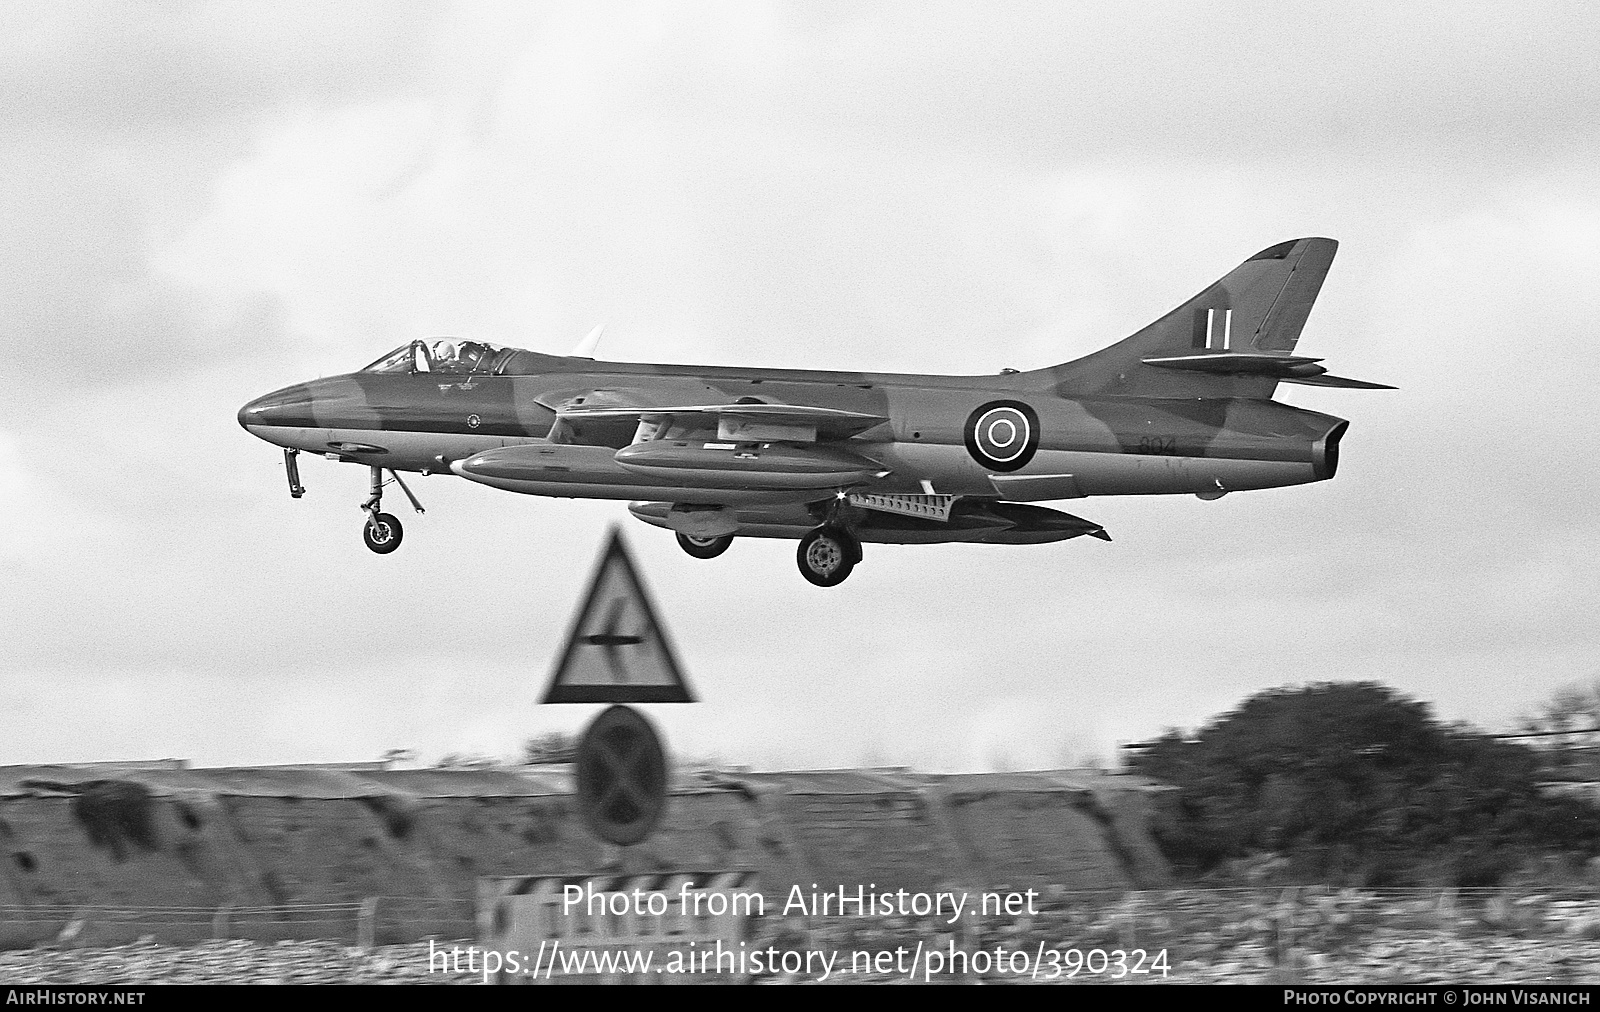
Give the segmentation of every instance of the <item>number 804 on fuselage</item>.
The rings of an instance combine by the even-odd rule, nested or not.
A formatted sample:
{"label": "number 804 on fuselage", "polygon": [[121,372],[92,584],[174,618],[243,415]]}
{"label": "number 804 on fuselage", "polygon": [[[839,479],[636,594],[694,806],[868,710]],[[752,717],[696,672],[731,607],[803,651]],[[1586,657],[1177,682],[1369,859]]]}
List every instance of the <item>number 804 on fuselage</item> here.
{"label": "number 804 on fuselage", "polygon": [[1345,420],[1273,401],[1278,382],[1379,389],[1381,385],[1327,375],[1319,361],[1293,352],[1338,244],[1310,237],[1265,249],[1171,313],[1126,339],[1081,359],[1041,369],[975,377],[613,363],[592,358],[595,333],[571,356],[557,356],[472,341],[412,341],[357,372],[289,386],[248,403],[237,416],[246,430],[284,449],[291,495],[301,495],[297,454],[307,452],[370,468],[364,537],[371,550],[386,554],[401,543],[402,524],[381,505],[391,479],[422,510],[400,473],[453,474],[495,488],[534,495],[627,500],[636,518],[673,531],[688,554],[712,559],[740,536],[799,539],[798,566],[807,580],[823,587],[841,583],[862,558],[862,543],[1037,544],[1084,536],[1110,540],[1101,525],[1036,503],[1107,495],[1186,494],[1210,500],[1232,492],[1313,482],[1334,477]]}

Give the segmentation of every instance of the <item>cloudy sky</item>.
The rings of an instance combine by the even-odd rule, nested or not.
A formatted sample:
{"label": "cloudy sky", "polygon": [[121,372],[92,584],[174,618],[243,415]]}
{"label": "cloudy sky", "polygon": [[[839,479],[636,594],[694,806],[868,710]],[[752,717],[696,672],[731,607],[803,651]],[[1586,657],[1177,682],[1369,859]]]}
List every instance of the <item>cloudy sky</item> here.
{"label": "cloudy sky", "polygon": [[[1504,730],[1561,686],[1600,677],[1600,431],[1594,362],[1600,306],[1600,14],[1587,2],[1462,6],[1186,4],[674,3],[85,3],[0,8],[0,763],[184,756],[200,764],[368,760],[391,748],[510,756],[533,733],[578,729],[594,707],[535,705],[608,524],[623,523],[703,703],[651,708],[676,752],[769,768],[901,763],[937,770],[1028,768],[1113,759],[1119,743],[1202,722],[1272,685],[1373,678],[1434,704],[1440,717]],[[1092,499],[1069,506],[1116,537],[1043,546],[872,546],[848,583],[825,591],[800,579],[789,542],[751,540],[702,563],[613,503],[534,499],[438,476],[412,484],[426,505],[395,556],[373,556],[359,540],[365,473],[316,458],[302,463],[307,498],[287,497],[279,453],[235,424],[243,401],[301,379],[350,371],[412,337],[452,334],[559,353],[604,319],[606,359],[977,374],[1070,360],[1129,334],[1267,245],[1307,234],[1343,243],[1299,348],[1342,374],[1399,385],[1398,393],[1281,387],[1280,400],[1352,419],[1336,481],[1202,502],[1186,497]]]}

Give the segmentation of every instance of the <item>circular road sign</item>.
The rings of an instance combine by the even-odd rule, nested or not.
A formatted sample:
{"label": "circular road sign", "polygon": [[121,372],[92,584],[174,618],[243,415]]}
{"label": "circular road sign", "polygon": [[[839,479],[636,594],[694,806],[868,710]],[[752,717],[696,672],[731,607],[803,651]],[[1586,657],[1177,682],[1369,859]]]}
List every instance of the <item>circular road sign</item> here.
{"label": "circular road sign", "polygon": [[666,755],[655,729],[643,715],[624,705],[615,705],[606,709],[586,728],[576,750],[575,765],[578,807],[584,820],[597,837],[624,847],[642,841],[655,827],[664,813],[667,801],[668,767]]}

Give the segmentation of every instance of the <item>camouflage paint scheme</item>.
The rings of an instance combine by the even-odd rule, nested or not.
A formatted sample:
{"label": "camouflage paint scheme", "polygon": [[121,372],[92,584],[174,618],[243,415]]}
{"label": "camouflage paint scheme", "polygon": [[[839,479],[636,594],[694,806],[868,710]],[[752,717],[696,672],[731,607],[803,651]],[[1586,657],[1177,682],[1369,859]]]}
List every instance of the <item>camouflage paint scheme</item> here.
{"label": "camouflage paint scheme", "polygon": [[[1312,360],[1292,352],[1338,245],[1333,240],[1309,237],[1265,249],[1172,312],[1117,344],[1062,366],[984,376],[942,376],[614,363],[471,344],[473,362],[434,361],[420,341],[361,371],[287,387],[246,404],[238,418],[247,431],[279,446],[395,471],[450,472],[493,487],[539,495],[637,500],[632,512],[647,522],[701,538],[732,535],[798,538],[826,522],[864,541],[1034,543],[1105,532],[1092,522],[1024,503],[1105,495],[1187,493],[1209,498],[1236,491],[1307,483],[1334,477],[1345,420],[1273,401],[1278,381],[1367,388],[1378,386],[1329,376]],[[956,498],[945,520],[861,507],[847,493]]]}

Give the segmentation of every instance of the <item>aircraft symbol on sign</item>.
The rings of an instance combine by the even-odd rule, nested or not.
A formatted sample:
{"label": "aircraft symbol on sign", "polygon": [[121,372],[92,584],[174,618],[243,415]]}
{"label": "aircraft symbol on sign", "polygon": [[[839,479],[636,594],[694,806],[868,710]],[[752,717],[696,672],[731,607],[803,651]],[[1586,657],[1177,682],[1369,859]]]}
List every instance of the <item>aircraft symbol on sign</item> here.
{"label": "aircraft symbol on sign", "polygon": [[603,631],[582,637],[582,642],[603,648],[606,660],[618,682],[629,682],[628,674],[621,657],[621,647],[645,643],[644,636],[620,634],[621,617],[627,606],[627,598],[618,598],[613,601],[605,622]]}
{"label": "aircraft symbol on sign", "polygon": [[614,527],[558,659],[543,703],[572,702],[693,702],[693,695],[619,532]]}

